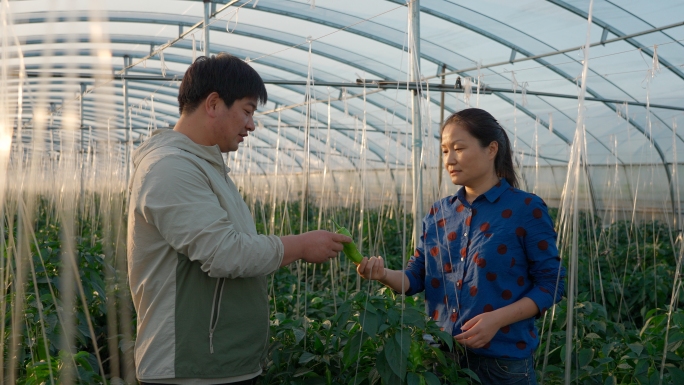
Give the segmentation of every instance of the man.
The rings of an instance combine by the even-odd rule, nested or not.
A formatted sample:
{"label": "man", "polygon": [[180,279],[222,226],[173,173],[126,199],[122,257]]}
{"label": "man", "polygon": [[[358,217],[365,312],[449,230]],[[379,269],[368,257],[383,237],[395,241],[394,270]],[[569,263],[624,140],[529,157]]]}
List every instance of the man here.
{"label": "man", "polygon": [[251,384],[261,372],[260,362],[268,345],[269,313],[266,276],[280,267],[301,259],[314,263],[325,262],[342,250],[342,242],[351,242],[351,238],[325,231],[314,231],[299,235],[282,237],[258,235],[251,214],[231,179],[221,153],[238,150],[238,145],[255,129],[253,118],[258,103],[264,104],[267,99],[266,87],[257,72],[240,59],[226,54],[210,57],[201,57],[188,68],[180,87],[178,101],[181,116],[173,130],[158,130],[133,153],[134,170],[130,183],[130,201],[128,223],[128,265],[130,285],[137,316],[137,338],[135,348],[136,374],[141,383],[161,384]]}

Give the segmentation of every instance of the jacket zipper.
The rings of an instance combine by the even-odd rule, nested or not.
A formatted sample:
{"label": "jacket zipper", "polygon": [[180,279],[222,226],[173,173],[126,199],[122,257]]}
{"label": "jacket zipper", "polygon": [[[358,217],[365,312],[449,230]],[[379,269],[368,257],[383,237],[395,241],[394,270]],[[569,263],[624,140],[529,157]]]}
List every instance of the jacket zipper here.
{"label": "jacket zipper", "polygon": [[[220,278],[217,282],[215,288],[213,300],[212,309],[210,320],[209,339],[210,349],[210,353],[213,354],[213,334],[218,323],[220,312],[220,308],[221,300],[223,292],[223,287],[225,282],[225,278]],[[216,297],[218,293],[218,298]]]}

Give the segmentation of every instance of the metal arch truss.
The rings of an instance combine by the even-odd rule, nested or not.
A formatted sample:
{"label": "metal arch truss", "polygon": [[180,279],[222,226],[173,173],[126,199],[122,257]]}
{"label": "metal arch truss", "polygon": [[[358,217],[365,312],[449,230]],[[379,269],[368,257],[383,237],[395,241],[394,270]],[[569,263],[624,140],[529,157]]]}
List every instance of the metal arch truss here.
{"label": "metal arch truss", "polygon": [[[278,14],[336,28],[346,27],[360,20],[358,17],[332,10],[325,10],[331,17],[321,18],[320,12],[313,12],[307,5],[292,1],[274,0],[262,0],[254,6],[256,10]],[[314,53],[373,75],[383,80],[398,78],[398,69],[349,51],[340,52],[340,48],[316,41]],[[200,21],[200,17],[152,13],[112,12],[109,16],[109,22],[123,22],[154,23],[168,25],[178,25],[182,34],[183,27],[190,27]],[[372,22],[368,22],[355,25],[345,30],[350,33],[369,38],[397,49],[405,49],[403,42],[405,32]],[[301,37],[240,23],[240,28],[234,30],[234,34],[260,39],[287,46],[303,42]],[[423,6],[420,10],[471,30],[525,55],[534,57],[534,53],[505,40],[500,36],[489,34],[483,28],[465,23],[461,20],[439,14],[438,10]],[[468,61],[472,60],[424,39],[421,43],[422,58],[440,65],[445,62]],[[271,57],[260,59],[260,64],[300,75],[305,72],[303,66],[281,59]],[[48,20],[53,21],[65,16],[55,15],[48,15],[44,12],[35,12],[24,18],[15,18],[15,23],[34,23]],[[127,38],[120,36],[119,43],[142,44],[157,46],[165,44],[167,40],[160,38]],[[665,155],[656,141],[649,135],[645,129],[631,119],[626,120],[643,134],[656,148],[665,165]],[[590,91],[596,101],[604,103],[611,111],[615,111],[615,105],[624,101],[603,98],[594,91]],[[561,0],[549,0],[554,4],[581,17],[586,17],[585,13]],[[623,35],[619,30],[594,17],[595,24],[618,36]],[[556,67],[541,59],[533,59],[546,66],[565,79],[571,79],[568,75]],[[186,64],[191,60],[184,56],[165,53],[167,60]],[[210,28],[213,31],[225,31],[226,23],[221,20],[214,20]],[[647,54],[652,55],[651,51],[633,39],[625,40]],[[562,95],[528,91],[528,95],[536,95],[542,97],[566,97]],[[54,39],[55,43],[89,42],[87,38],[62,40]],[[191,49],[189,41],[179,41],[174,47]],[[236,52],[235,48],[213,45],[214,51],[223,50]],[[505,90],[493,90],[495,95],[506,101]],[[281,84],[279,86],[292,86],[288,90],[300,93],[297,88],[300,84]],[[684,80],[684,73],[675,67],[668,66],[678,76]],[[651,105],[651,108],[663,108],[682,110],[674,106],[659,106]],[[89,50],[77,50],[77,55],[87,55]],[[234,3],[237,7],[248,2],[243,0]],[[84,14],[76,17],[88,21],[88,15]],[[27,40],[27,44],[40,44],[37,40]],[[403,0],[387,0],[393,3],[404,4]],[[68,21],[75,21],[72,11],[68,16]],[[627,104],[644,105],[631,99]],[[532,118],[536,117],[533,112],[527,110],[526,114]],[[440,91],[439,87],[431,85],[429,90]],[[660,61],[667,66],[669,62],[661,56]],[[671,180],[670,171],[666,166],[667,178]],[[554,132],[562,140],[568,144],[567,139]],[[360,58],[367,64],[359,65]],[[378,106],[382,106],[381,101],[374,101]],[[459,73],[457,69],[450,66],[448,68]],[[258,57],[259,53],[253,51],[252,55]],[[137,84],[145,79],[136,79]],[[247,50],[242,50],[240,54],[246,54]],[[215,3],[228,3],[226,0]],[[124,52],[119,50],[115,56]],[[660,119],[657,114],[652,112],[655,117]],[[422,4],[431,4],[428,0]],[[376,156],[382,157],[379,151]],[[131,83],[131,90],[135,89]]]}

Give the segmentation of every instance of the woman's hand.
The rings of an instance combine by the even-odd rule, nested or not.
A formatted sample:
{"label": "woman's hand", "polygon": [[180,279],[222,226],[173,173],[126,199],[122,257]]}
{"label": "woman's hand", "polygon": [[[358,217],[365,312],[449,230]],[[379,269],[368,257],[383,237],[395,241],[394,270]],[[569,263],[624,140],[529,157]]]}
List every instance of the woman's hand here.
{"label": "woman's hand", "polygon": [[454,337],[457,342],[467,347],[474,348],[481,348],[488,344],[494,336],[498,330],[503,326],[499,324],[499,318],[491,312],[478,315],[467,322],[460,328],[466,331]]}
{"label": "woman's hand", "polygon": [[383,258],[378,256],[369,258],[363,257],[362,261],[357,267],[357,273],[362,277],[369,280],[376,280],[387,286],[398,293],[406,293],[410,288],[410,282],[403,270],[392,270],[384,267],[384,262]]}
{"label": "woman's hand", "polygon": [[502,308],[489,312],[480,314],[474,317],[462,326],[464,332],[454,337],[457,342],[467,347],[474,348],[481,348],[488,344],[500,328],[534,316],[540,311],[534,301],[528,297],[524,297],[519,300]]}
{"label": "woman's hand", "polygon": [[375,280],[380,281],[384,280],[387,276],[387,271],[384,267],[384,261],[382,257],[372,257],[369,259],[365,256],[357,267],[357,273],[362,277],[369,280]]}

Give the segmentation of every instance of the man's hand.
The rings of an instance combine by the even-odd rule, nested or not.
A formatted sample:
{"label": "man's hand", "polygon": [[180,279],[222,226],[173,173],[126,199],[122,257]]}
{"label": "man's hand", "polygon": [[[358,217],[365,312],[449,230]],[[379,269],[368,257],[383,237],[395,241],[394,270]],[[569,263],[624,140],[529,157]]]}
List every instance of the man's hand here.
{"label": "man's hand", "polygon": [[462,326],[462,330],[466,330],[466,331],[454,337],[457,342],[467,347],[474,348],[482,348],[488,343],[489,343],[496,333],[502,326],[499,323],[501,320],[490,312],[477,315]]}
{"label": "man's hand", "polygon": [[311,263],[323,263],[337,256],[339,252],[343,250],[343,243],[347,243],[352,242],[352,239],[343,235],[323,230],[316,230],[297,235],[287,236],[281,237],[285,251],[281,267],[289,264],[297,260],[301,259]]}
{"label": "man's hand", "polygon": [[322,263],[328,261],[329,259],[337,257],[339,252],[343,250],[343,243],[347,243],[352,242],[352,239],[343,235],[323,230],[315,230],[299,235],[304,248],[302,259],[311,263]]}
{"label": "man's hand", "polygon": [[369,280],[377,280],[379,281],[385,279],[387,275],[387,271],[384,267],[384,261],[382,257],[372,257],[369,259],[365,256],[357,267],[357,273],[362,277]]}

